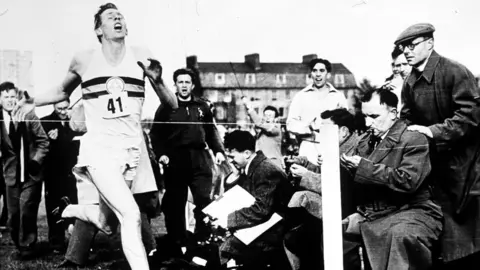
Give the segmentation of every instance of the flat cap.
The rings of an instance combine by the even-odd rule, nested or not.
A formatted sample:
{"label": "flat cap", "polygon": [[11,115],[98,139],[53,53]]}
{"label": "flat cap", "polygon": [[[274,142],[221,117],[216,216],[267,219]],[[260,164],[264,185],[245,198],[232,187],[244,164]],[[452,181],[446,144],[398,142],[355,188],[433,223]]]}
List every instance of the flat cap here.
{"label": "flat cap", "polygon": [[394,43],[395,45],[399,45],[399,44],[422,35],[433,33],[435,29],[433,25],[429,23],[419,23],[413,25],[409,27],[400,34],[397,38]]}

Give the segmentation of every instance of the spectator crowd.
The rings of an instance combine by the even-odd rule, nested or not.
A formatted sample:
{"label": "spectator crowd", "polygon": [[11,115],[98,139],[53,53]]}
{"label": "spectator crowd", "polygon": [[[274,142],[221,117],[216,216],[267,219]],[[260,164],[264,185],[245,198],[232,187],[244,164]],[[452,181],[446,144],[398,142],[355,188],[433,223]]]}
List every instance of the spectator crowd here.
{"label": "spectator crowd", "polygon": [[[47,100],[34,99],[10,82],[0,83],[1,193],[3,204],[0,219],[0,230],[9,235],[17,250],[12,256],[19,262],[36,258],[37,219],[43,188],[48,224],[48,239],[52,252],[65,255],[65,260],[57,267],[75,269],[87,265],[89,251],[97,233],[121,234],[124,253],[132,269],[323,269],[323,251],[329,247],[323,241],[322,208],[322,181],[340,181],[344,269],[476,269],[480,262],[480,201],[478,184],[480,177],[480,92],[473,75],[465,66],[435,52],[434,26],[427,23],[411,25],[395,39],[392,54],[392,73],[382,86],[371,89],[356,98],[356,108],[350,108],[344,94],[328,82],[332,67],[327,59],[314,59],[308,64],[312,83],[295,95],[291,102],[286,123],[281,125],[277,108],[267,104],[261,112],[255,111],[248,96],[242,99],[252,125],[230,130],[215,122],[210,102],[193,94],[198,80],[194,71],[182,67],[173,73],[175,95],[170,95],[161,77],[163,68],[153,58],[148,65],[135,61],[149,54],[145,50],[129,49],[109,76],[103,75],[101,67],[114,66],[115,57],[104,61],[99,51],[79,55],[57,97]],[[126,35],[125,20],[113,3],[101,6],[95,17],[95,31],[104,49],[110,45],[110,36],[123,39]],[[328,179],[322,173],[322,144],[320,134],[326,125],[338,125],[340,179]],[[215,218],[202,211],[214,201],[220,203],[228,191],[240,187],[254,198],[254,203]],[[136,109],[140,111],[144,96],[144,81],[136,77],[147,78],[161,101],[150,129],[142,131]],[[282,218],[248,244],[239,239],[237,232],[269,221],[275,214]],[[168,253],[162,253],[153,233],[151,219],[164,215],[167,234],[161,244],[168,246]],[[40,119],[28,106],[53,104],[53,113]],[[70,105],[69,89],[80,84],[82,88],[82,102]],[[94,110],[102,97],[106,95],[107,111]],[[188,231],[190,213],[195,221],[194,231]],[[87,154],[97,146],[98,154]]]}

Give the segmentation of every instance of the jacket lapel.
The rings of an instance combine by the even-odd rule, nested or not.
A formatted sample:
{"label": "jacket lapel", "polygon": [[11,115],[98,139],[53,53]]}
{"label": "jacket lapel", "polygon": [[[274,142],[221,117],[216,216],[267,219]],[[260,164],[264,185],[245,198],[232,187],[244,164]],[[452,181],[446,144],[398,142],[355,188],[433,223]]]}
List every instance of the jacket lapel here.
{"label": "jacket lapel", "polygon": [[1,128],[1,133],[5,135],[6,136],[2,136],[2,138],[5,144],[11,149],[13,149],[13,145],[10,139],[9,135],[7,131],[7,127],[5,125],[3,114],[3,110],[0,114]]}
{"label": "jacket lapel", "polygon": [[397,144],[399,142],[402,135],[406,128],[406,123],[402,120],[397,120],[393,126],[389,130],[386,137],[382,140],[370,155],[369,158],[372,162],[377,163],[384,159],[393,149]]}
{"label": "jacket lapel", "polygon": [[369,158],[372,162],[377,163],[384,159],[391,151],[396,143],[392,142],[391,138],[387,136],[381,141],[371,154]]}

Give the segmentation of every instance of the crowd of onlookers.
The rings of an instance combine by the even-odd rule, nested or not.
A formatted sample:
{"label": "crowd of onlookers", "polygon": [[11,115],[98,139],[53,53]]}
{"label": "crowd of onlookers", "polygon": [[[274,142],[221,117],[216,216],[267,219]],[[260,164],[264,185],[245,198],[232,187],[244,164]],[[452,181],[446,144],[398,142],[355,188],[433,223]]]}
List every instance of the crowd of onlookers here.
{"label": "crowd of onlookers", "polygon": [[[343,233],[344,269],[474,269],[479,261],[480,201],[477,183],[480,177],[480,92],[470,71],[462,65],[438,54],[434,49],[434,27],[429,24],[417,24],[408,28],[396,38],[392,58],[392,73],[382,86],[369,90],[356,98],[355,108],[350,108],[344,94],[328,82],[331,70],[330,61],[323,59],[313,59],[309,65],[312,82],[292,99],[286,124],[278,123],[278,109],[267,105],[260,115],[252,106],[248,97],[241,98],[252,123],[247,127],[223,129],[215,122],[210,104],[206,100],[192,95],[196,74],[188,69],[178,69],[174,74],[178,109],[161,103],[157,110],[150,129],[144,135],[158,190],[164,195],[160,203],[157,192],[134,194],[141,213],[142,241],[152,265],[195,267],[203,266],[212,269],[235,265],[243,269],[323,269],[323,249],[322,206],[322,181],[338,181],[322,178],[322,143],[319,136],[325,125],[338,125],[338,134]],[[10,115],[22,93],[11,83],[5,82],[0,85],[1,112],[0,117],[3,209],[0,220],[0,229],[5,230],[8,215],[8,230],[17,250],[16,259],[26,260],[34,257],[37,238],[37,215],[44,181],[49,243],[55,253],[65,253],[65,260],[59,267],[80,267],[87,263],[89,251],[98,228],[88,222],[66,218],[60,214],[66,205],[86,203],[87,184],[75,178],[71,170],[77,162],[78,150],[83,132],[71,122],[69,100],[55,104],[52,114],[41,119],[31,112],[24,121],[19,121]],[[202,210],[232,187],[241,187],[256,199],[252,205],[214,218],[205,214]],[[236,235],[237,231],[264,223],[276,214],[282,218],[252,242],[245,245]],[[168,246],[168,254],[160,254],[150,223],[161,211],[164,215],[167,234],[162,244]],[[195,222],[194,232],[188,232],[188,200],[196,206],[192,212]],[[73,228],[68,244],[65,238],[65,229]]]}

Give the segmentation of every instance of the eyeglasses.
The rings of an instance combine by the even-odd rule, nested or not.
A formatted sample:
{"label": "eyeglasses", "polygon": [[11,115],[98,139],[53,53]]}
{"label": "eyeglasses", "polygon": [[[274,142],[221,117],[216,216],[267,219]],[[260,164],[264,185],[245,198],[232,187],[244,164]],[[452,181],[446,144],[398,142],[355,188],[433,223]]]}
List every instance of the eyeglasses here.
{"label": "eyeglasses", "polygon": [[416,43],[412,43],[407,45],[401,45],[403,44],[398,45],[399,50],[403,52],[404,52],[406,48],[407,48],[412,51],[414,50],[416,46],[428,40],[430,38],[427,38],[423,39],[423,40]]}

